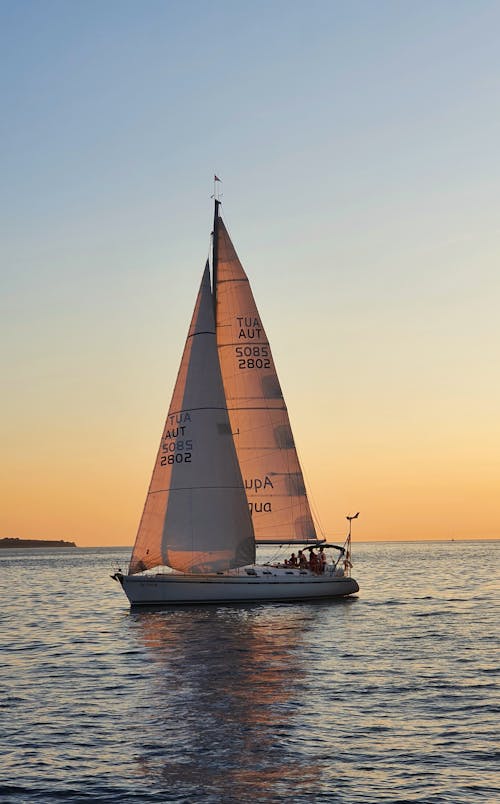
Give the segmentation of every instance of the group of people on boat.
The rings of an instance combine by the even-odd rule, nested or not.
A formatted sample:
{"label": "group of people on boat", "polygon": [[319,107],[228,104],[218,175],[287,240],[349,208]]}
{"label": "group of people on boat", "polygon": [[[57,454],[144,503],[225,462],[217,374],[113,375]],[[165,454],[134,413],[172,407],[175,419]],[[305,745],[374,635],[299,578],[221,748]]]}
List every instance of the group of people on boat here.
{"label": "group of people on boat", "polygon": [[303,550],[299,550],[297,554],[292,553],[289,559],[285,560],[285,566],[296,567],[303,569],[308,569],[316,574],[320,574],[324,573],[327,562],[326,555],[322,546],[320,546],[319,553],[315,553],[313,547],[309,547],[309,559],[306,555]]}

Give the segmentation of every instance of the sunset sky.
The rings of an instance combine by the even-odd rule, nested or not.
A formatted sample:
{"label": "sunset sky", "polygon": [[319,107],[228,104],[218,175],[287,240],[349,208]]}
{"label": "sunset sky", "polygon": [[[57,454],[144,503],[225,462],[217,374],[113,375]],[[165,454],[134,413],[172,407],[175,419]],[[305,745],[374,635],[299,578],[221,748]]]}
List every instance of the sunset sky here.
{"label": "sunset sky", "polygon": [[274,354],[312,501],[327,537],[345,534],[345,514],[362,511],[353,531],[359,540],[500,538],[500,4],[494,0],[438,0],[420,3],[319,0],[176,2],[5,0],[0,4],[1,196],[1,537],[70,539],[80,546],[133,544],[209,244],[214,171],[224,180],[222,214],[250,280]]}

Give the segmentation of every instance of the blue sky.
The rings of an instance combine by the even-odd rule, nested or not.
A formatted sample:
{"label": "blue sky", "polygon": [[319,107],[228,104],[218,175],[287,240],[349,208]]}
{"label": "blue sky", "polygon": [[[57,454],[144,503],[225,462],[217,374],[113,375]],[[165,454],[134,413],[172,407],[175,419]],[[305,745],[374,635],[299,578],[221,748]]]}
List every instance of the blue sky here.
{"label": "blue sky", "polygon": [[[337,528],[345,509],[367,510],[366,537],[396,537],[401,520],[413,533],[474,535],[475,511],[483,508],[489,536],[498,536],[499,512],[492,495],[499,477],[499,277],[500,5],[496,2],[221,2],[4,2],[0,4],[2,190],[0,194],[2,289],[3,430],[8,507],[3,535],[36,536],[37,520],[19,509],[26,493],[47,537],[54,529],[97,544],[105,529],[118,544],[131,542],[209,244],[213,171],[224,179],[223,214],[252,283],[275,354],[301,454],[329,528]],[[71,476],[87,501],[103,493],[114,507],[126,487],[130,501],[121,519],[99,512],[82,520],[79,497],[55,526],[54,509]],[[40,475],[55,478],[41,500],[29,498]],[[389,512],[394,496],[407,501],[392,524]]]}

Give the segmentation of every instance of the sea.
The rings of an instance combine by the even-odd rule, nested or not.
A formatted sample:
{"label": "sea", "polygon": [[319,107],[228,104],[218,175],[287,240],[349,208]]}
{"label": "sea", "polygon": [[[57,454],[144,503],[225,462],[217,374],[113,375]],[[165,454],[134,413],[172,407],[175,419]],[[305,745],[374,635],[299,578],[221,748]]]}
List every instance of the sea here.
{"label": "sea", "polygon": [[499,541],[355,543],[353,574],[361,588],[355,597],[331,602],[210,606],[132,611],[119,585],[110,577],[118,567],[126,568],[131,548],[4,550],[0,551],[0,803],[68,802],[237,804],[241,802],[335,802],[339,804],[468,804],[500,802],[499,769],[498,618]]}

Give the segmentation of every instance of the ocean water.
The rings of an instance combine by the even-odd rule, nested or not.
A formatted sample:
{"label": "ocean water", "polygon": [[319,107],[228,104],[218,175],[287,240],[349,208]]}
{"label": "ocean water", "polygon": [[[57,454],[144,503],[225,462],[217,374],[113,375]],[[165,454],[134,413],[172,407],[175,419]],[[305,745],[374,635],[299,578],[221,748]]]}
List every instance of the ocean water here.
{"label": "ocean water", "polygon": [[319,603],[220,606],[131,611],[120,586],[108,577],[117,566],[126,566],[129,549],[0,551],[0,598],[0,802],[14,802],[198,802],[206,804],[248,802],[296,802],[465,804],[500,801],[499,769],[498,626],[498,563],[500,542],[354,544],[354,571],[362,589],[355,598]]}

